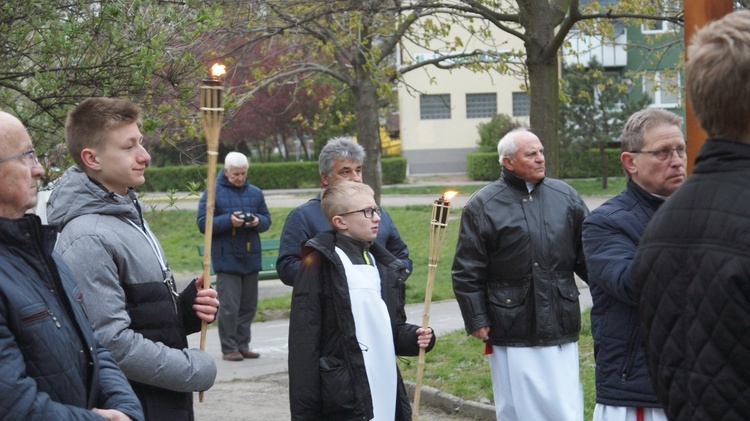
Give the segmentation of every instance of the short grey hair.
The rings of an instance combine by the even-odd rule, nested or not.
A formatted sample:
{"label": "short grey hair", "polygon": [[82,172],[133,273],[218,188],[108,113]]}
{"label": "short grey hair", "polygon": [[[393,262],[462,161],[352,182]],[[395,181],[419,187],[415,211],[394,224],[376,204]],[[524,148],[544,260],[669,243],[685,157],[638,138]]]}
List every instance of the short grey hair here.
{"label": "short grey hair", "polygon": [[624,125],[621,138],[621,151],[626,152],[643,149],[645,142],[645,132],[655,127],[666,125],[681,127],[683,120],[681,117],[667,110],[656,108],[646,108],[635,113],[630,116]]}
{"label": "short grey hair", "polygon": [[239,152],[229,152],[226,156],[224,162],[225,165],[224,168],[238,168],[245,169],[249,167],[249,162],[247,156]]}
{"label": "short grey hair", "polygon": [[363,147],[355,142],[351,138],[337,137],[329,140],[320,152],[318,160],[320,173],[330,177],[334,164],[334,160],[350,160],[361,165],[365,158],[366,153]]}
{"label": "short grey hair", "polygon": [[509,132],[499,140],[497,148],[498,153],[499,157],[499,161],[502,167],[503,156],[507,156],[512,157],[518,150],[518,146],[515,141],[516,134],[520,132],[528,132],[533,134],[529,128],[524,126],[515,128]]}

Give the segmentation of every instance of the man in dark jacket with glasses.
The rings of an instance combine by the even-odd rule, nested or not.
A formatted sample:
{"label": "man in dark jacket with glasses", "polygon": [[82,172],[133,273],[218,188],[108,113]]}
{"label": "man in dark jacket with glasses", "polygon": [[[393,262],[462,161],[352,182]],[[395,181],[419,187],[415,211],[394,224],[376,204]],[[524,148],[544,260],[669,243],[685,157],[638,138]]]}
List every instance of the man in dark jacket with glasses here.
{"label": "man in dark jacket with glasses", "polygon": [[31,139],[20,121],[9,114],[0,111],[0,231],[0,377],[0,419],[78,419],[143,420],[142,407],[110,351],[102,347],[95,336],[83,310],[81,293],[71,273],[53,249],[55,240],[55,229],[41,225],[38,216],[25,214],[36,205],[36,183],[45,173],[34,152]]}
{"label": "man in dark jacket with glasses", "polygon": [[654,213],[664,202],[686,179],[686,146],[681,128],[682,118],[670,112],[649,107],[632,115],[623,127],[621,160],[628,182],[625,190],[596,209],[585,219],[583,227],[583,243],[589,276],[589,284],[592,297],[591,323],[596,364],[596,404],[593,421],[649,419],[656,421],[666,421],[666,416],[654,392],[645,362],[639,328],[638,299],[632,274],[632,264],[641,236]]}

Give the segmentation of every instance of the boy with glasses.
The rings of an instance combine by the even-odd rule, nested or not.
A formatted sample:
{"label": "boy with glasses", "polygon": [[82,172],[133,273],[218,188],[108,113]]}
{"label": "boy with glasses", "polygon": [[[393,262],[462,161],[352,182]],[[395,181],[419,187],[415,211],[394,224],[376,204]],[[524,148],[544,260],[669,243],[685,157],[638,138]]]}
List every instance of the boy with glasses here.
{"label": "boy with glasses", "polygon": [[396,355],[417,356],[421,348],[432,349],[435,340],[431,330],[406,323],[404,304],[406,265],[376,242],[381,211],[374,201],[372,189],[365,184],[341,180],[329,186],[322,194],[321,205],[324,216],[334,230],[319,233],[305,245],[295,283],[290,318],[289,353],[290,400],[292,419],[368,419],[411,420],[411,407],[396,362]]}
{"label": "boy with glasses", "polygon": [[[365,156],[365,152],[362,146],[347,138],[335,138],[328,141],[321,151],[318,159],[322,190],[316,197],[292,210],[285,220],[280,239],[280,247],[276,266],[281,281],[288,286],[294,286],[294,281],[300,262],[300,257],[302,245],[317,234],[328,229],[330,221],[326,221],[321,209],[321,195],[329,185],[344,180],[362,183],[362,166]],[[412,262],[409,258],[409,252],[389,214],[383,210],[378,233],[375,240],[405,264],[407,268],[407,278],[412,268]]]}

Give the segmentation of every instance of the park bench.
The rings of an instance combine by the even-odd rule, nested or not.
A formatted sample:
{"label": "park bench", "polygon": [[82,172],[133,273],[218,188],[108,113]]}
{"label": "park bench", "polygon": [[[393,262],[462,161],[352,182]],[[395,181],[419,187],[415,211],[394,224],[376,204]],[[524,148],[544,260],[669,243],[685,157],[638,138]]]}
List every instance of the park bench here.
{"label": "park bench", "polygon": [[[278,256],[278,252],[280,243],[280,239],[261,239],[262,261],[262,268],[259,274],[259,280],[267,280],[280,279],[276,270],[276,263]],[[199,256],[204,256],[204,245],[198,245],[197,248]],[[211,265],[211,275],[214,275],[213,265]]]}

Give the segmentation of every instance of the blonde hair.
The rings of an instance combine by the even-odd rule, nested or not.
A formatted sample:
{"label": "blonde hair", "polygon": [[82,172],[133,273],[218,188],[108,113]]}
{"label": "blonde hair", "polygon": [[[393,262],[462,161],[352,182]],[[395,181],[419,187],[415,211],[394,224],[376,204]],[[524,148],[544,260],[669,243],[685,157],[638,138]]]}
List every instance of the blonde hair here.
{"label": "blonde hair", "polygon": [[336,182],[325,189],[322,194],[321,201],[321,208],[324,216],[330,225],[335,228],[332,223],[333,217],[350,210],[346,207],[350,204],[349,198],[359,194],[368,194],[374,197],[374,191],[367,185],[363,183],[359,183],[345,180]]}
{"label": "blonde hair", "polygon": [[743,10],[731,13],[718,20],[712,22],[697,31],[687,49],[686,76],[686,89],[696,117],[703,129],[712,137],[722,137],[738,140],[748,134],[750,115],[750,82],[750,11]]}

